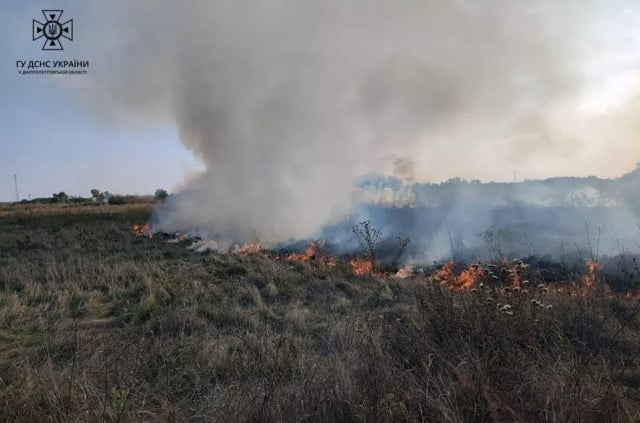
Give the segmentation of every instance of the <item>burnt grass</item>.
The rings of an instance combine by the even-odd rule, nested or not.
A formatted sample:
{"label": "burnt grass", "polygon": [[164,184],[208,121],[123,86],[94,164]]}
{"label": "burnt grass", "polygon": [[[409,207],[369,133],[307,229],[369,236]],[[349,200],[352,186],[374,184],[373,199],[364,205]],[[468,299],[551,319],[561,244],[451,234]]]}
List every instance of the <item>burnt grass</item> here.
{"label": "burnt grass", "polygon": [[160,239],[134,238],[130,225],[149,220],[149,204],[140,206],[58,207],[53,205],[35,210],[19,206],[4,206],[0,211],[0,420],[10,422],[130,422],[135,421],[246,422],[411,422],[560,421],[565,422],[640,421],[640,320],[636,301],[598,289],[579,295],[537,288],[542,281],[532,273],[530,292],[500,292],[490,285],[476,290],[454,291],[427,280],[424,275],[403,279],[352,276],[348,265],[340,260],[335,268],[309,262],[292,262],[263,255],[198,254],[186,249],[190,242],[170,243]]}

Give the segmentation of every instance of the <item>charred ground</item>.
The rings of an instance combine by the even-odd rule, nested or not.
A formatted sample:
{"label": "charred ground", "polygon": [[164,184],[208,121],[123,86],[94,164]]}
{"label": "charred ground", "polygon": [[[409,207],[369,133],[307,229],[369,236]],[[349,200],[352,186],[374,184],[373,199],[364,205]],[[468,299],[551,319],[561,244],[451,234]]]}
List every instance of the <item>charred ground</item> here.
{"label": "charred ground", "polygon": [[[170,243],[158,238],[134,237],[131,226],[149,221],[149,204],[116,206],[8,206],[0,208],[0,419],[4,421],[542,421],[638,421],[640,417],[640,321],[638,300],[608,285],[603,272],[561,268],[542,262],[509,262],[483,266],[481,276],[471,267],[452,265],[417,272],[404,279],[376,275],[354,276],[348,261],[338,258],[333,266],[316,259],[291,261],[268,253],[248,254],[193,253],[186,248],[192,241]],[[566,270],[565,285],[550,284],[549,274],[557,275]],[[640,279],[630,258],[629,288]],[[474,286],[462,290],[452,284],[474,277]],[[514,290],[513,271],[520,272],[520,287]]]}

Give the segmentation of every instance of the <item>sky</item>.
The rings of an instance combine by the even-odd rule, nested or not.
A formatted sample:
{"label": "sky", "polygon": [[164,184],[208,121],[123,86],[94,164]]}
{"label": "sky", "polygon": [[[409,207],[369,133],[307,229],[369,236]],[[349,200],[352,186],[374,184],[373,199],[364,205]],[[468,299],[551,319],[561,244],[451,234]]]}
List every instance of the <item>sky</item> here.
{"label": "sky", "polygon": [[[172,55],[194,53],[182,60],[215,67],[217,63],[201,59],[209,41],[233,60],[260,67],[257,57],[264,53],[249,42],[236,44],[203,37],[233,35],[237,27],[215,21],[226,30],[208,29],[207,13],[229,14],[232,20],[262,2],[235,2],[241,6],[226,6],[224,1],[215,2],[217,10],[196,1],[179,3],[187,12],[179,11],[180,38],[173,37],[172,13],[160,2],[17,1],[5,1],[0,19],[0,129],[0,201],[15,200],[14,173],[18,179],[20,198],[46,197],[58,191],[87,196],[92,188],[118,193],[150,194],[160,187],[176,192],[205,167],[213,167],[217,148],[236,155],[243,152],[195,141],[190,125],[197,129],[219,109],[204,104],[198,117],[176,108],[206,102],[208,97],[199,95],[197,87],[174,88]],[[631,170],[640,159],[640,129],[636,123],[640,109],[638,71],[640,67],[640,4],[633,0],[592,1],[585,16],[575,16],[576,32],[550,28],[570,56],[559,73],[555,64],[549,74],[579,78],[576,87],[559,86],[562,96],[547,94],[540,100],[518,97],[485,84],[474,86],[452,76],[451,82],[472,105],[454,108],[451,121],[439,117],[432,127],[415,125],[416,116],[405,117],[406,105],[424,104],[419,95],[443,96],[433,89],[407,94],[408,103],[383,89],[371,89],[366,83],[364,98],[389,99],[390,108],[363,108],[373,128],[335,131],[343,145],[365,135],[380,138],[374,145],[377,152],[397,141],[388,137],[402,125],[409,127],[395,147],[362,164],[361,171],[379,170],[404,175],[397,165],[410,159],[410,179],[436,182],[458,176],[469,179],[512,180],[515,171],[519,178],[594,175],[613,178]],[[361,12],[367,19],[383,23],[378,30],[388,33],[388,41],[367,39],[343,16],[354,11],[327,7],[319,12],[341,43],[363,51],[363,60],[346,60],[344,76],[366,75],[367,65],[377,66],[390,56],[377,54],[377,49],[393,50],[394,45],[412,48],[392,25],[421,28],[419,19],[397,11]],[[64,9],[62,21],[74,18],[74,41],[63,40],[64,51],[41,51],[41,41],[32,41],[31,19],[42,19],[41,9]],[[16,60],[90,60],[88,75],[65,76],[17,75]],[[296,37],[305,32],[294,23],[307,13],[302,8],[284,16],[248,16],[265,35],[266,50],[274,29],[267,24],[283,21]],[[327,43],[323,23],[308,28],[314,36],[310,49],[331,61],[343,53],[337,44]],[[505,106],[483,115],[483,103],[492,92],[525,111],[506,122],[496,121]],[[343,126],[337,111],[350,111],[351,103],[319,120],[308,114],[329,107],[324,96],[316,94],[317,108],[299,114],[312,127],[330,124],[333,117]],[[223,91],[222,98],[243,92],[233,86],[233,66],[219,68],[232,76],[203,85],[205,92]],[[464,35],[457,28],[442,28],[443,44],[450,41],[455,50],[464,46]],[[371,83],[404,93],[405,86],[374,70]],[[457,65],[469,65],[454,54],[443,54],[434,40],[435,57],[452,63],[444,71],[455,74]],[[421,67],[404,57],[393,70],[421,83],[414,75]],[[308,76],[279,68],[266,59],[266,69],[286,73],[289,80]],[[512,19],[497,9],[479,13],[478,18]],[[240,71],[237,79],[262,86],[254,73]],[[337,73],[329,81],[353,88],[353,81]],[[305,54],[294,42],[277,54]],[[517,149],[525,142],[538,147],[527,153]],[[244,105],[230,105],[231,112],[247,113]],[[290,66],[309,66],[309,60],[286,62]],[[215,136],[237,136],[236,132],[216,132]],[[236,48],[247,52],[237,56],[227,50]],[[287,84],[272,75],[267,82]],[[276,43],[286,39],[284,33],[273,37]],[[214,177],[228,178],[233,168]],[[574,25],[573,17],[567,14],[568,28]],[[274,175],[273,183],[281,183],[281,175]],[[286,8],[287,1],[270,2]],[[481,153],[488,146],[495,154]],[[468,69],[469,79],[474,80],[473,69]],[[540,9],[548,12],[555,2]],[[289,133],[280,129],[273,136]],[[516,10],[514,20],[523,19]],[[500,46],[500,34],[493,35]],[[236,121],[246,124],[244,115]]]}
{"label": "sky", "polygon": [[[1,70],[0,81],[0,201],[15,201],[14,175],[17,175],[19,198],[50,197],[52,193],[64,191],[71,195],[90,196],[91,189],[127,194],[152,194],[157,188],[176,189],[185,176],[201,167],[180,143],[175,126],[170,121],[134,126],[115,126],[104,123],[83,109],[83,105],[74,98],[77,94],[73,84],[82,84],[84,75],[69,76],[67,80],[51,76],[17,75],[16,60],[64,60],[81,59],[90,61],[90,72],[107,66],[101,56],[99,44],[91,45],[92,39],[85,37],[98,18],[77,18],[87,13],[82,2],[61,2],[13,1],[4,3],[0,18],[3,41],[0,45]],[[31,26],[32,19],[44,20],[41,9],[63,8],[62,20],[74,19],[75,40],[63,42],[64,51],[41,51],[42,40],[32,41]]]}

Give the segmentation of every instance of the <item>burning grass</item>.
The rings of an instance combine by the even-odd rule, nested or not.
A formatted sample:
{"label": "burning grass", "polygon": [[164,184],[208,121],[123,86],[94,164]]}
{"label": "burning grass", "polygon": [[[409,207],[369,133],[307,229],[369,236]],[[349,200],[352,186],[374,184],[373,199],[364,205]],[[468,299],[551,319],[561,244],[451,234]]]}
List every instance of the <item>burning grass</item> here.
{"label": "burning grass", "polygon": [[151,238],[153,237],[152,228],[150,224],[138,225],[140,224],[134,224],[132,227],[133,232],[136,237],[146,237]]}
{"label": "burning grass", "polygon": [[330,266],[335,266],[336,264],[335,258],[330,255],[324,248],[323,242],[313,241],[307,245],[307,247],[303,253],[292,253],[287,255],[286,258],[289,261],[293,261],[314,262]]}
{"label": "burning grass", "polygon": [[366,259],[354,259],[349,262],[354,275],[359,276],[370,275],[373,271],[373,261]]}
{"label": "burning grass", "polygon": [[243,255],[258,254],[259,254],[263,252],[263,248],[261,244],[256,242],[257,243],[247,243],[241,246],[237,246],[234,250],[234,253]]}
{"label": "burning grass", "polygon": [[598,263],[563,281],[549,281],[535,266],[519,261],[465,264],[450,262],[436,268],[377,270],[372,262],[360,261],[365,270],[355,278],[352,262],[334,258],[335,265],[324,265],[326,254],[318,244],[299,253],[277,257],[256,245],[239,247],[237,253],[193,253],[183,243],[132,235],[131,225],[148,220],[143,209],[122,209],[118,214],[63,210],[30,216],[0,216],[0,421],[387,421],[638,421],[640,417],[640,323],[637,293],[618,294],[605,290],[606,282]]}

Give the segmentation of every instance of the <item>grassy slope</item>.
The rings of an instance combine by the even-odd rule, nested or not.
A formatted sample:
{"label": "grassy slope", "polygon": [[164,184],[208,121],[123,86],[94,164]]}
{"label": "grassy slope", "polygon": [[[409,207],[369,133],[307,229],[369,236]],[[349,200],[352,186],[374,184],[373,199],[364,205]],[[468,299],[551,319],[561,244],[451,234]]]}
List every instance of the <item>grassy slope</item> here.
{"label": "grassy slope", "polygon": [[[354,278],[344,264],[331,268],[264,257],[191,253],[181,244],[132,237],[130,225],[148,220],[148,206],[118,206],[0,209],[0,420],[5,421],[585,421],[640,421],[640,370],[638,366],[640,320],[634,313],[636,304],[593,293],[583,298],[542,292],[499,294],[492,290],[455,292],[420,278],[397,280],[368,277]],[[555,307],[543,310],[530,304],[533,296]],[[499,310],[496,302],[511,303],[513,316]]]}

